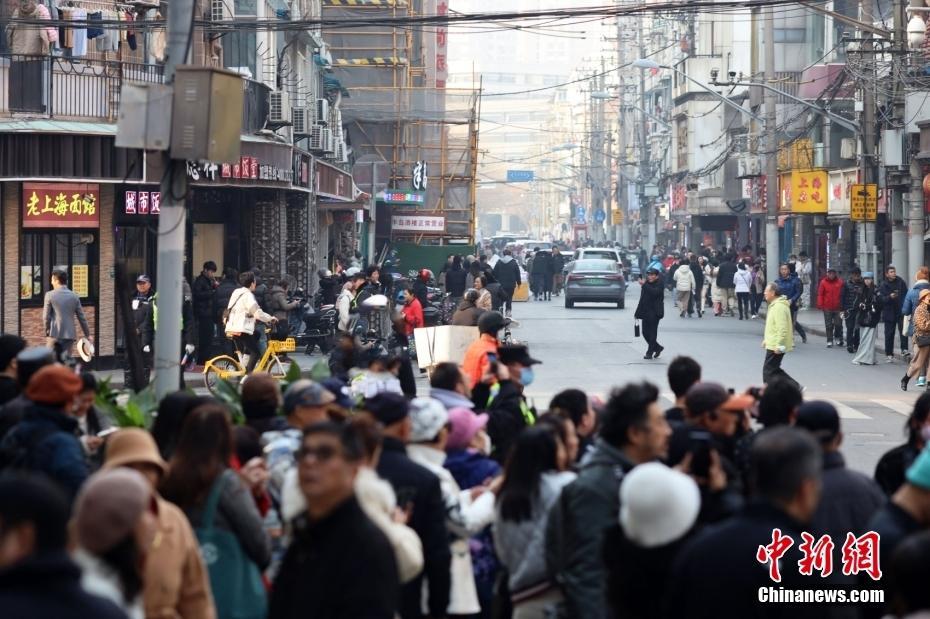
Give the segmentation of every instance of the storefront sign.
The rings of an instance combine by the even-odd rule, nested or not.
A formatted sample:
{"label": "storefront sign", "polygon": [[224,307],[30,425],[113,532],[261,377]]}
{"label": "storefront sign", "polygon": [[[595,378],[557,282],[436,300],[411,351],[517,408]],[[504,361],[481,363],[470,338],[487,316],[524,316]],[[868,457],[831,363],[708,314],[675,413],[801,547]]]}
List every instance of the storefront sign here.
{"label": "storefront sign", "polygon": [[392,217],[392,232],[401,232],[445,233],[446,221],[444,216],[437,216],[414,214],[394,214]]}
{"label": "storefront sign", "polygon": [[230,163],[217,163],[204,161],[198,162],[186,161],[187,177],[193,181],[215,181],[225,179],[241,179],[274,182],[291,183],[294,179],[294,171],[290,168],[260,161],[258,157],[248,156],[242,156],[238,162]]}
{"label": "storefront sign", "polygon": [[[441,23],[436,25],[435,34],[435,47],[436,51],[435,60],[435,68],[436,72],[435,81],[436,88],[440,89],[445,88],[448,77],[447,44],[448,33],[446,24]],[[444,16],[448,14],[448,4],[447,0],[439,0],[436,10],[438,16]]]}
{"label": "storefront sign", "polygon": [[353,182],[351,174],[340,169],[316,160],[315,191],[316,195],[328,198],[349,202],[354,201],[353,188]]}
{"label": "storefront sign", "polygon": [[850,216],[853,221],[876,221],[878,209],[878,192],[876,184],[854,184],[851,189],[850,204]]}
{"label": "storefront sign", "polygon": [[428,185],[428,165],[426,161],[416,161],[412,171],[412,187],[414,191],[425,191]]}
{"label": "storefront sign", "polygon": [[687,208],[687,192],[685,184],[676,184],[672,186],[671,195],[671,208],[672,212],[679,212],[684,213]]}
{"label": "storefront sign", "polygon": [[852,188],[858,179],[858,169],[854,168],[843,170],[837,170],[829,172],[829,182],[828,215],[850,216],[850,203]]}
{"label": "storefront sign", "polygon": [[827,171],[804,171],[794,170],[791,175],[791,212],[798,213],[827,213],[828,207],[827,202],[828,192]]}
{"label": "storefront sign", "polygon": [[767,213],[767,184],[766,175],[749,178],[749,187],[750,213]]}
{"label": "storefront sign", "polygon": [[421,205],[425,204],[425,194],[421,192],[407,192],[389,189],[383,192],[383,201],[388,204],[400,204]]}
{"label": "storefront sign", "polygon": [[792,182],[791,184],[792,177],[791,173],[780,173],[778,180],[778,213],[790,213],[792,204]]}
{"label": "storefront sign", "polygon": [[128,215],[156,215],[160,214],[160,192],[136,191],[125,191],[124,212]]}
{"label": "storefront sign", "polygon": [[24,183],[23,189],[22,227],[27,228],[99,228],[99,185],[93,184]]}
{"label": "storefront sign", "polygon": [[89,294],[89,278],[88,265],[84,264],[74,264],[71,268],[71,275],[70,279],[71,289],[80,297],[87,297]]}

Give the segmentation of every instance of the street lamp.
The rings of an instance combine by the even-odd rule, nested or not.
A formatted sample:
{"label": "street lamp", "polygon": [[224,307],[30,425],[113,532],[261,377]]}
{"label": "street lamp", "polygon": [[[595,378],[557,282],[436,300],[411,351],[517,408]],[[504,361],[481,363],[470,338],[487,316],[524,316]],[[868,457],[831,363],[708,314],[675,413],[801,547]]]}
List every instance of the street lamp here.
{"label": "street lamp", "polygon": [[708,86],[692,78],[683,72],[673,66],[667,65],[662,65],[650,59],[645,58],[641,58],[633,61],[632,66],[641,69],[655,70],[660,69],[667,69],[671,70],[702,89],[708,92],[727,105],[749,116],[760,123],[765,123],[763,119],[742,106],[717,92]]}

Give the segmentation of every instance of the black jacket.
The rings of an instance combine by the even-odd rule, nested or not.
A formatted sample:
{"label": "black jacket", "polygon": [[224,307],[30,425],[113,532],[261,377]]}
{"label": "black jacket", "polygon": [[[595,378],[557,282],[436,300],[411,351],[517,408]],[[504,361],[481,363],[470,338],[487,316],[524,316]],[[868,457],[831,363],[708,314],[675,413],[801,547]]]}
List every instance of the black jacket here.
{"label": "black jacket", "polygon": [[[807,529],[772,504],[760,501],[748,504],[737,516],[701,532],[683,548],[673,568],[669,586],[667,616],[694,619],[717,619],[721,617],[746,618],[777,618],[824,617],[830,606],[824,605],[761,604],[758,600],[759,588],[766,587],[800,588],[804,587],[829,588],[833,577],[823,578],[815,571],[812,577],[804,577],[799,574],[801,532]],[[781,584],[770,580],[768,565],[761,565],[756,558],[758,547],[770,544],[775,527],[795,541],[780,561]]]}
{"label": "black jacket", "polygon": [[[743,507],[743,476],[735,461],[734,455],[736,441],[712,434],[712,446],[719,455],[722,467],[726,475],[727,483],[725,489],[712,493],[707,486],[700,486],[701,498],[701,506],[698,521],[702,525],[715,523],[732,516]],[[676,466],[684,459],[691,447],[690,438],[692,430],[701,429],[686,421],[675,426],[669,441],[669,455],[666,463],[670,466]]]}
{"label": "black jacket", "polygon": [[737,266],[735,262],[728,260],[720,264],[716,281],[718,288],[732,289],[735,288],[734,277],[737,270]]}
{"label": "black jacket", "polygon": [[451,557],[446,522],[445,506],[438,477],[428,470],[409,459],[404,443],[391,437],[384,437],[383,452],[379,460],[377,474],[390,483],[394,489],[399,507],[413,506],[409,525],[418,535],[423,545],[424,563],[424,573],[402,587],[401,596],[400,614],[403,619],[422,618],[421,600],[424,575],[428,582],[428,610],[433,617],[444,617],[449,603],[450,587],[450,567]]}
{"label": "black jacket", "polygon": [[81,585],[81,570],[67,555],[64,551],[44,553],[27,557],[0,572],[0,606],[4,618],[12,619],[126,619],[125,613],[110,601],[86,592]]}
{"label": "black jacket", "polygon": [[214,304],[214,315],[217,322],[220,322],[223,312],[226,310],[233,292],[240,287],[237,281],[231,278],[224,278],[220,283],[215,292],[213,300]]}
{"label": "black jacket", "polygon": [[393,619],[398,608],[400,588],[393,549],[384,534],[366,517],[354,495],[320,522],[311,522],[305,513],[295,521],[293,540],[286,552],[274,583],[269,606],[268,619],[294,619],[308,617],[324,617],[330,619]]}
{"label": "black jacket", "polygon": [[823,453],[823,471],[821,500],[809,527],[820,534],[826,533],[831,535],[834,540],[845,539],[846,532],[854,532],[857,536],[866,532],[869,521],[873,516],[886,502],[886,498],[879,486],[871,479],[863,474],[846,468],[842,454],[836,451]]}
{"label": "black jacket", "polygon": [[194,279],[192,286],[192,301],[195,316],[199,319],[212,319],[213,311],[214,296],[216,292],[213,279],[207,277],[202,273]]}
{"label": "black jacket", "polygon": [[[908,287],[905,281],[900,277],[896,276],[894,280],[890,282],[886,277],[878,287],[876,295],[881,302],[882,307],[881,314],[881,320],[884,322],[893,322],[902,316],[902,306],[906,295],[908,291]],[[890,297],[894,292],[897,296],[894,298]]]}
{"label": "black jacket", "polygon": [[[518,385],[511,380],[505,380],[499,382],[499,390],[492,396],[492,389],[486,384],[479,382],[472,391],[472,399],[477,410],[485,409],[488,416],[488,420],[486,428],[494,449],[492,457],[500,463],[504,463],[514,439],[528,425],[523,413],[524,398]],[[536,418],[535,410],[528,407],[531,415]]]}
{"label": "black jacket", "polygon": [[864,283],[862,279],[855,281],[847,278],[842,289],[842,304],[844,311],[851,312],[856,312],[858,309],[856,302],[864,287]]}
{"label": "black jacket", "polygon": [[514,289],[522,283],[519,266],[515,259],[505,260],[506,256],[498,260],[492,272],[494,277],[502,288]]}
{"label": "black jacket", "polygon": [[19,393],[18,395],[0,407],[0,441],[2,441],[6,434],[23,419],[25,412],[33,403],[26,397],[24,393]]}
{"label": "black jacket", "polygon": [[534,255],[532,271],[532,275],[552,276],[554,272],[552,254],[548,252],[543,252],[541,251]]}
{"label": "black jacket", "polygon": [[881,322],[882,310],[882,303],[874,287],[863,286],[863,288],[856,300],[857,314],[857,324],[861,327],[876,327]]}
{"label": "black jacket", "polygon": [[634,316],[635,318],[643,320],[656,321],[661,320],[664,316],[664,289],[660,278],[654,282],[644,281],[641,287],[640,298]]}
{"label": "black jacket", "polygon": [[137,293],[132,300],[132,306],[133,320],[137,335],[139,336],[141,346],[152,346],[154,342],[154,313],[152,305],[154,294],[144,295]]}
{"label": "black jacket", "polygon": [[[0,406],[4,405],[18,396],[20,392],[19,384],[15,378],[4,375],[0,375]],[[2,433],[0,433],[0,437],[2,437]]]}
{"label": "black jacket", "polygon": [[466,288],[466,280],[468,272],[460,266],[457,268],[453,267],[448,270],[445,275],[445,281],[446,291],[456,298],[464,296]]}
{"label": "black jacket", "polygon": [[619,510],[619,489],[623,476],[635,466],[621,451],[598,438],[590,456],[582,466],[577,479],[563,489],[560,499],[552,506],[546,528],[546,560],[549,573],[553,574],[565,594],[567,617],[574,619],[603,619],[607,617],[606,569],[603,559],[602,549],[605,531],[617,522]]}
{"label": "black jacket", "polygon": [[876,466],[874,477],[878,485],[888,497],[894,494],[905,481],[905,473],[921,452],[917,447],[909,442],[894,448],[885,453],[880,459]]}
{"label": "black jacket", "polygon": [[564,254],[560,253],[558,254],[552,254],[553,274],[557,275],[561,275],[563,270],[566,263],[566,258]]}
{"label": "black jacket", "polygon": [[700,298],[704,282],[704,273],[703,269],[697,261],[689,262],[689,268],[695,279],[695,294]]}

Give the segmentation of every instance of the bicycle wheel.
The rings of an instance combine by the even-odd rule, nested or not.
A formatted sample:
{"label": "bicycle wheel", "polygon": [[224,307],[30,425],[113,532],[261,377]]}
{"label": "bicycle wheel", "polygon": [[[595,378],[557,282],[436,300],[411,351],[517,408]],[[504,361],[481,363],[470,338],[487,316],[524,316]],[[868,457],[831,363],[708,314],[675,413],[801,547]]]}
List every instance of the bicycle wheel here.
{"label": "bicycle wheel", "polygon": [[267,370],[272,376],[278,380],[283,380],[286,376],[291,366],[295,362],[289,358],[283,359],[277,355],[273,355],[269,362]]}
{"label": "bicycle wheel", "polygon": [[222,380],[230,382],[235,386],[240,378],[245,375],[245,370],[239,362],[228,356],[221,356],[209,360],[205,366],[204,371],[204,385],[211,394],[215,394],[218,383]]}

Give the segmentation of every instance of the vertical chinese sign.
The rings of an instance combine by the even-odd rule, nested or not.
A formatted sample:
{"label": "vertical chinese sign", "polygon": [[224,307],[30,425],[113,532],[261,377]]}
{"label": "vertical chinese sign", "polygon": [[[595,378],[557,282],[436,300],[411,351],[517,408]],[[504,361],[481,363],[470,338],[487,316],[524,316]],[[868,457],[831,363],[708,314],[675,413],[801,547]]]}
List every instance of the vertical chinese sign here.
{"label": "vertical chinese sign", "polygon": [[[445,89],[448,76],[447,51],[447,43],[448,31],[447,24],[443,22],[439,22],[436,27],[435,33],[436,39],[436,56],[435,60],[436,74],[436,88]],[[440,0],[437,4],[437,16],[444,17],[448,15],[448,0]]]}
{"label": "vertical chinese sign", "polygon": [[65,184],[25,183],[23,194],[22,228],[99,228],[99,186],[95,184]]}

